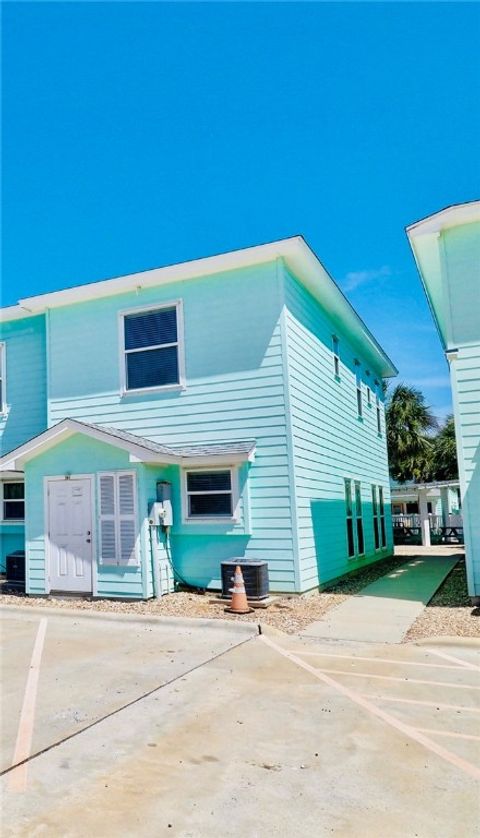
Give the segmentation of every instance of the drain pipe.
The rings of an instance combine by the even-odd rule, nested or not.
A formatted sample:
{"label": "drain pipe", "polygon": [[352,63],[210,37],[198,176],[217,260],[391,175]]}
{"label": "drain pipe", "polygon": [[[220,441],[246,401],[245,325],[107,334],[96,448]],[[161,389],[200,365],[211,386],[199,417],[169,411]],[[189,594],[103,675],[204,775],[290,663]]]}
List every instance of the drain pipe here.
{"label": "drain pipe", "polygon": [[149,523],[150,545],[150,551],[152,571],[153,598],[159,599],[162,596],[158,563],[157,559],[158,555],[157,542],[158,535],[157,528],[153,523]]}

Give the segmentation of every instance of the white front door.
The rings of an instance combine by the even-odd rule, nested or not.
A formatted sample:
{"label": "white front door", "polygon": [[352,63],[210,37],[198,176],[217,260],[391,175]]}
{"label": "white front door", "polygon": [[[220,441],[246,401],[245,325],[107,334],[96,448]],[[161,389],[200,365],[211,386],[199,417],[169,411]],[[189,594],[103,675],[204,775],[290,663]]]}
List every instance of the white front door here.
{"label": "white front door", "polygon": [[48,481],[49,562],[50,591],[92,592],[92,517],[90,480],[84,478]]}

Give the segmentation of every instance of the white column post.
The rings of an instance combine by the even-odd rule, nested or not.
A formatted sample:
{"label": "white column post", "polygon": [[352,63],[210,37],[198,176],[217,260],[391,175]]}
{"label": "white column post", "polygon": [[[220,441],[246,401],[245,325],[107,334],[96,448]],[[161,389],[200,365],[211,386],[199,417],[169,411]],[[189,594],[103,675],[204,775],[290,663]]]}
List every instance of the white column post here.
{"label": "white column post", "polygon": [[422,542],[423,546],[429,547],[431,543],[430,536],[430,524],[428,515],[427,496],[427,489],[418,489],[419,508]]}
{"label": "white column post", "polygon": [[441,487],[440,491],[441,505],[442,523],[444,527],[448,526],[449,514],[449,491],[448,487]]}

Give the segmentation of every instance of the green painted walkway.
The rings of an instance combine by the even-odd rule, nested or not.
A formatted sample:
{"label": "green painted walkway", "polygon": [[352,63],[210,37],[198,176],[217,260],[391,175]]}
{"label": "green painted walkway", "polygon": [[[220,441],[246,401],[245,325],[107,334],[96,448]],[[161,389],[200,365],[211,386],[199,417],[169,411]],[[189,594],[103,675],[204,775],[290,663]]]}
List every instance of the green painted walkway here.
{"label": "green painted walkway", "polygon": [[393,571],[382,577],[326,614],[322,620],[314,622],[300,633],[304,636],[335,640],[354,640],[370,642],[399,643],[420,613],[458,561],[460,556],[425,555],[414,557]]}

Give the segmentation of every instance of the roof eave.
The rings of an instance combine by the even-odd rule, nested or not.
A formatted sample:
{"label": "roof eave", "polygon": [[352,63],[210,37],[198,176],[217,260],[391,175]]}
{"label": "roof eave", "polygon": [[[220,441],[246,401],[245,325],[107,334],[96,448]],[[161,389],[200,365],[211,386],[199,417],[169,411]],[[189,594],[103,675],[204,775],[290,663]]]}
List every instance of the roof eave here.
{"label": "roof eave", "polygon": [[419,235],[423,235],[440,232],[444,229],[480,220],[480,200],[471,201],[459,204],[450,205],[424,218],[412,223],[405,228],[407,235],[410,239]]}
{"label": "roof eave", "polygon": [[320,288],[322,283],[327,283],[331,294],[333,289],[338,309],[359,340],[366,342],[371,357],[375,360],[380,374],[384,377],[392,377],[398,374],[396,367],[380,346],[370,331],[302,236],[298,235],[268,243],[133,274],[78,286],[20,300],[18,306],[9,308],[15,309],[15,317],[28,316],[43,313],[48,309],[86,301],[95,297],[114,296],[137,290],[234,270],[270,262],[282,257],[292,270],[321,302]]}
{"label": "roof eave", "polygon": [[255,444],[243,452],[233,452],[223,451],[217,454],[215,452],[199,455],[186,456],[181,453],[153,451],[142,445],[140,439],[138,443],[115,436],[109,431],[75,420],[66,418],[57,424],[21,446],[0,458],[0,471],[5,470],[21,471],[26,463],[40,454],[78,433],[125,451],[129,454],[130,462],[137,462],[161,465],[232,465],[253,460],[255,453]]}

